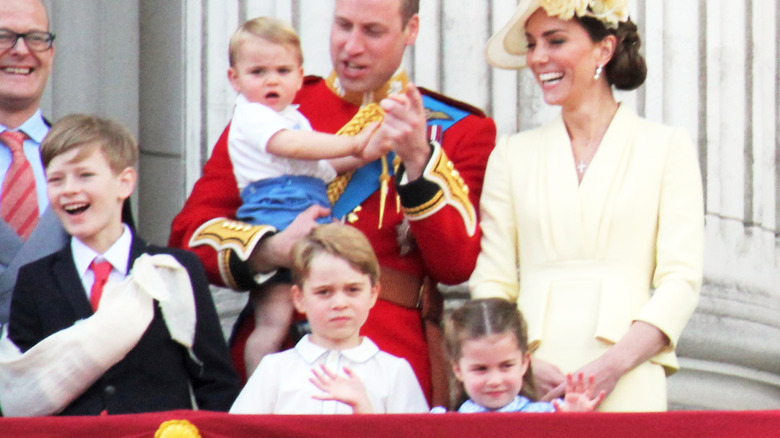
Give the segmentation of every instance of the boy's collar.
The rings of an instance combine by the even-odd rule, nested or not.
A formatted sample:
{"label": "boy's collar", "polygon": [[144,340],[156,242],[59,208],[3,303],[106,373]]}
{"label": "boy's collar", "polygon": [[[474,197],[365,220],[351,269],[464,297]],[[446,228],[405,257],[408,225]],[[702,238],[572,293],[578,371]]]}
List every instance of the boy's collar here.
{"label": "boy's collar", "polygon": [[[366,336],[361,336],[361,343],[356,347],[339,351],[341,354],[353,362],[358,363],[366,362],[380,351],[377,345]],[[314,364],[320,358],[326,355],[329,350],[312,342],[309,335],[306,335],[296,344],[295,349],[307,363]]]}
{"label": "boy's collar", "polygon": [[348,92],[341,87],[340,83],[335,71],[332,71],[326,80],[327,87],[335,94],[345,100],[355,105],[362,106],[372,103],[378,103],[391,94],[404,92],[408,82],[408,78],[403,67],[399,68],[390,79],[388,82],[378,89],[371,92],[364,93]]}
{"label": "boy's collar", "polygon": [[133,237],[132,232],[126,224],[123,224],[123,233],[103,255],[98,253],[75,237],[71,237],[71,253],[79,275],[83,277],[93,260],[97,257],[99,257],[111,263],[112,267],[124,275],[127,275],[130,253]]}

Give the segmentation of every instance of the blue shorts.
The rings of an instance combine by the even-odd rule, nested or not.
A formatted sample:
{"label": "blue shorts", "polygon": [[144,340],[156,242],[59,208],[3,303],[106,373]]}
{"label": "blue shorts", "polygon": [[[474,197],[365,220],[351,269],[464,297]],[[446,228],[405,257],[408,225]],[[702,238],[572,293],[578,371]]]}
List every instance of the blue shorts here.
{"label": "blue shorts", "polygon": [[[327,187],[323,180],[314,177],[295,175],[291,176],[286,175],[278,177],[255,181],[242,190],[241,195],[243,203],[236,212],[237,219],[255,225],[272,225],[278,230],[283,230],[302,212],[313,205],[320,205],[327,208],[331,208],[327,195]],[[318,218],[318,222],[324,224],[332,222],[333,216]]]}

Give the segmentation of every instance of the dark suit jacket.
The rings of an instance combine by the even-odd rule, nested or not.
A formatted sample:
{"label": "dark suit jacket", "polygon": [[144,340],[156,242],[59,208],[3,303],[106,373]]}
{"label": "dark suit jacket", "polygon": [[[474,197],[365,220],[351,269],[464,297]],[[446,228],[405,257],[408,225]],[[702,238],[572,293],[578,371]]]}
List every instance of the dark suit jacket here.
{"label": "dark suit jacket", "polygon": [[[61,415],[97,415],[105,410],[110,414],[136,413],[191,408],[190,384],[199,409],[227,411],[240,391],[240,383],[232,364],[203,269],[197,257],[186,251],[153,246],[134,236],[132,243],[128,269],[141,254],[171,254],[187,269],[194,290],[197,320],[193,351],[201,365],[192,359],[185,348],[172,339],[156,302],[154,318],[138,343],[126,356],[62,411]],[[11,304],[9,336],[22,351],[26,351],[48,336],[92,315],[86,292],[79,278],[68,244],[64,249],[24,266],[20,269]]]}

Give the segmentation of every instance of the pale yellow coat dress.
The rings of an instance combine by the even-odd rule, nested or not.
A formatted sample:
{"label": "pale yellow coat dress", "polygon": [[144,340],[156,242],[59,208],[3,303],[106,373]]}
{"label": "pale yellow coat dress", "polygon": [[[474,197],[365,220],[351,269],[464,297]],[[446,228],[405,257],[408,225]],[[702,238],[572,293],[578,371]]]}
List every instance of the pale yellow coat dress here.
{"label": "pale yellow coat dress", "polygon": [[621,411],[666,410],[666,375],[678,370],[674,347],[697,304],[702,279],[703,229],[702,185],[695,147],[683,131],[643,120],[632,110],[621,104],[580,184],[577,177],[570,141],[561,116],[544,127],[501,138],[489,160],[481,202],[482,245],[476,268],[469,282],[472,298],[502,297],[517,303],[529,325],[529,341],[539,346],[533,355],[556,365],[565,373],[572,372],[600,356],[626,333],[633,321],[644,321],[660,329],[670,339],[670,347],[623,377],[600,410]]}

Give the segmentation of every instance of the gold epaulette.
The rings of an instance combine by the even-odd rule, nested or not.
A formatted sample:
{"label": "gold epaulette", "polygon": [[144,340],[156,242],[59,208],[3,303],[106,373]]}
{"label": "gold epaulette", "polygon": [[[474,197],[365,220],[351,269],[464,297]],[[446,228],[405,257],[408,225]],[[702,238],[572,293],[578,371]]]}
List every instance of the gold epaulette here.
{"label": "gold epaulette", "polygon": [[194,247],[202,245],[208,245],[220,252],[228,250],[233,250],[241,260],[246,261],[249,257],[257,244],[266,234],[275,232],[276,228],[265,225],[251,225],[246,223],[225,218],[216,218],[203,223],[193,234],[189,242],[189,247]]}
{"label": "gold epaulette", "polygon": [[[335,135],[355,136],[365,128],[369,123],[376,122],[381,122],[384,118],[384,112],[379,105],[375,103],[371,103],[360,108],[350,121],[341,128]],[[327,195],[331,204],[335,203],[344,191],[352,176],[355,171],[348,171],[337,176],[334,180],[329,183],[327,190]]]}
{"label": "gold epaulette", "polygon": [[433,148],[432,156],[422,175],[425,179],[434,183],[440,188],[440,192],[426,203],[412,208],[404,208],[405,215],[411,220],[426,218],[437,212],[446,205],[451,205],[460,213],[469,236],[473,236],[477,226],[477,217],[475,209],[469,197],[469,189],[453,164],[437,142],[431,141]]}

